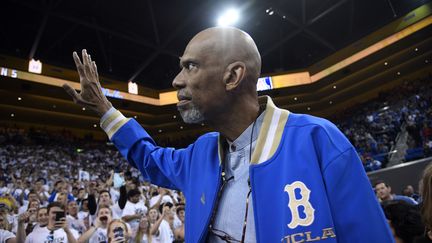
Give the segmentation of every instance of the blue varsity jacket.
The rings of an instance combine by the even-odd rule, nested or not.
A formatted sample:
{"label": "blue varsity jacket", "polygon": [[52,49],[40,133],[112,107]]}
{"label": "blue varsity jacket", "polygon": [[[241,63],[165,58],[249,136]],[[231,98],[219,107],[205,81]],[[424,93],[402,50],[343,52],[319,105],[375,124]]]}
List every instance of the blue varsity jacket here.
{"label": "blue varsity jacket", "polygon": [[[257,242],[284,242],[289,243],[319,241],[326,242],[346,242],[379,243],[394,242],[391,232],[355,149],[337,127],[327,120],[303,114],[296,114],[277,108],[269,97],[260,97],[260,103],[266,103],[264,120],[251,161],[250,176]],[[205,242],[210,219],[221,181],[220,173],[223,153],[220,133],[209,133],[202,136],[186,148],[182,149],[164,148],[157,146],[150,136],[135,120],[126,118],[117,111],[102,121],[101,125],[122,154],[134,166],[140,170],[145,179],[156,185],[183,191],[187,201],[185,225],[186,242]]]}

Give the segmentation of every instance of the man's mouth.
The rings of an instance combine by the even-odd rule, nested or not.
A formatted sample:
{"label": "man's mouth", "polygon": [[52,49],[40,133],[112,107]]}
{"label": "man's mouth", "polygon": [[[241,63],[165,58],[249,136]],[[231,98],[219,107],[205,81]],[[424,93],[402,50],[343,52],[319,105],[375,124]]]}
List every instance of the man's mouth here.
{"label": "man's mouth", "polygon": [[186,104],[190,102],[191,102],[191,98],[186,96],[180,95],[178,97],[179,103],[178,101],[177,106],[181,106]]}

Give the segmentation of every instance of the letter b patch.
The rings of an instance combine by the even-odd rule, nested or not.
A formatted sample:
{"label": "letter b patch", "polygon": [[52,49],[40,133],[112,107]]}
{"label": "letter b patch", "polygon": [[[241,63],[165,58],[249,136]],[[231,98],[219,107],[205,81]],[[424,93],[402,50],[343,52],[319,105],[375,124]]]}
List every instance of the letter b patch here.
{"label": "letter b patch", "polygon": [[[314,213],[315,209],[312,206],[309,200],[311,192],[302,181],[296,181],[291,184],[286,184],[284,191],[287,192],[289,200],[288,206],[291,212],[292,217],[291,221],[287,226],[292,229],[296,228],[298,226],[308,226],[312,224],[314,220]],[[301,190],[300,191],[301,198],[296,198],[295,189]],[[299,210],[303,207],[303,212],[305,216],[304,218],[300,218],[300,214]]]}

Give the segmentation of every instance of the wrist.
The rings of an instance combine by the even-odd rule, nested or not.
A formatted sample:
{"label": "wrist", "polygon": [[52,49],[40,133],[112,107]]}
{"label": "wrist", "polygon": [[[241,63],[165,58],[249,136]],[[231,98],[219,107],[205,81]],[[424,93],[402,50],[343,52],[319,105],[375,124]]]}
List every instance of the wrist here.
{"label": "wrist", "polygon": [[97,111],[97,115],[98,113],[99,117],[103,117],[103,115],[107,112],[113,107],[111,103],[110,102],[106,103],[105,102],[103,103],[99,106],[98,105]]}

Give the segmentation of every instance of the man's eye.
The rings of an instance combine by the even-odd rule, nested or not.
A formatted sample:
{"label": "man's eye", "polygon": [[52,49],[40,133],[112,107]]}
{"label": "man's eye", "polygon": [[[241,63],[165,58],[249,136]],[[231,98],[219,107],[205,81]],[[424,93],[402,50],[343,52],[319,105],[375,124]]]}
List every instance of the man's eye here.
{"label": "man's eye", "polygon": [[196,67],[196,64],[192,63],[187,63],[185,67],[186,67],[187,70],[191,70]]}

